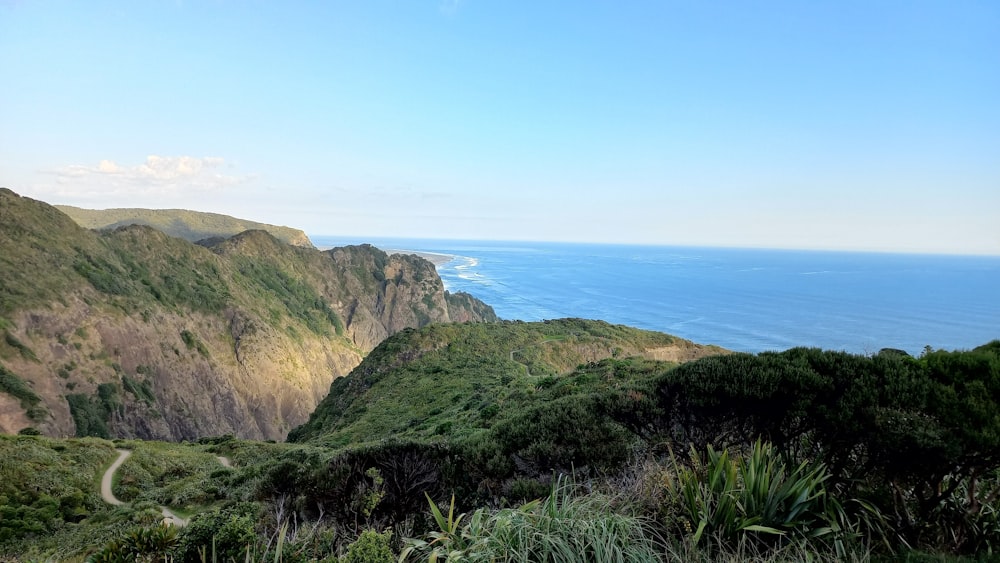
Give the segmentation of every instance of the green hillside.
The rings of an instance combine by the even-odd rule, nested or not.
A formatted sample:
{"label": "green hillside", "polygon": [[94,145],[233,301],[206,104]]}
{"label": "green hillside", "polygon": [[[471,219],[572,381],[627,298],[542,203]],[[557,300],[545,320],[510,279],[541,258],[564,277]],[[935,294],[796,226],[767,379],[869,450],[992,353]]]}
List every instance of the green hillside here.
{"label": "green hillside", "polygon": [[[118,471],[113,493],[127,504],[114,508],[95,497],[96,483],[115,456],[110,442],[93,439],[57,440],[36,436],[0,437],[0,558],[78,560],[88,553],[140,553],[188,561],[209,560],[200,550],[216,549],[220,560],[282,561],[395,560],[424,561],[450,553],[471,560],[602,561],[621,549],[623,561],[986,561],[999,540],[996,493],[1000,488],[1000,340],[969,351],[929,351],[917,359],[888,350],[872,356],[799,348],[773,354],[717,354],[678,364],[628,355],[621,346],[684,345],[671,337],[590,321],[567,321],[437,326],[405,331],[387,340],[349,377],[340,414],[327,403],[309,425],[309,444],[283,444],[243,441],[225,435],[184,445],[119,439],[113,446],[133,452]],[[497,410],[482,406],[430,415],[427,424],[370,435],[366,442],[329,447],[342,436],[378,427],[378,419],[348,416],[362,399],[374,408],[396,408],[394,417],[419,412],[428,397],[420,388],[451,389],[486,368],[494,374],[472,382],[473,393],[496,398]],[[192,519],[185,529],[171,531],[157,524],[163,505]],[[503,349],[532,342],[541,347],[529,360],[503,364]],[[618,349],[618,355],[560,371],[570,357]],[[349,559],[366,545],[389,559]],[[405,389],[388,404],[376,396],[390,392],[391,380]],[[539,557],[548,550],[560,550],[559,558]],[[451,422],[450,432],[427,430]]]}
{"label": "green hillside", "polygon": [[564,377],[580,365],[614,357],[648,356],[688,360],[725,351],[715,347],[699,345],[664,334],[596,321],[567,319],[532,323],[516,322],[468,325],[434,325],[418,330],[405,330],[382,343],[349,376],[335,381],[307,424],[294,430],[288,438],[293,441],[313,441],[336,447],[393,437],[412,439],[463,437],[489,426],[507,411],[531,403],[551,387],[565,392]]}
{"label": "green hillside", "polygon": [[156,209],[124,208],[97,210],[84,209],[65,205],[54,206],[67,215],[83,228],[99,230],[113,230],[119,227],[131,225],[143,225],[152,227],[169,235],[193,242],[215,238],[227,238],[248,230],[262,230],[268,232],[277,239],[291,245],[314,248],[304,231],[283,226],[278,226],[246,220],[220,214],[179,209]]}

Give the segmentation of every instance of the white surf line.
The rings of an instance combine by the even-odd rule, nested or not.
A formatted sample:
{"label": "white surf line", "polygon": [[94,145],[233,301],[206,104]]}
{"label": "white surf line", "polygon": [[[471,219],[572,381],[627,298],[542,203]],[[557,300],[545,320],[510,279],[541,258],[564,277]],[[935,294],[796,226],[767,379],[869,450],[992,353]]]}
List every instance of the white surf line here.
{"label": "white surf line", "polygon": [[[117,506],[126,504],[114,496],[112,489],[114,474],[132,453],[130,450],[116,449],[119,456],[106,471],[102,477],[101,484],[101,494],[102,498],[106,503]],[[175,513],[165,506],[160,506],[164,523],[180,527],[186,526],[190,520],[182,517]],[[216,456],[216,458],[223,467],[232,468],[230,460],[223,456]]]}

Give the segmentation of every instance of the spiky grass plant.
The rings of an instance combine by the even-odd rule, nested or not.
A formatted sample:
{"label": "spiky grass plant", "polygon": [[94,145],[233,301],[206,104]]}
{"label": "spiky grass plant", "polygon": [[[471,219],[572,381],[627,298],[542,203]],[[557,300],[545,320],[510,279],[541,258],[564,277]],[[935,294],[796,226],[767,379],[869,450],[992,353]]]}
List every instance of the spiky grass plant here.
{"label": "spiky grass plant", "polygon": [[831,542],[839,554],[847,553],[843,542],[856,534],[843,507],[825,488],[830,475],[825,465],[803,462],[797,465],[789,464],[775,446],[757,441],[746,456],[732,458],[727,450],[717,451],[709,447],[704,457],[692,449],[690,466],[683,466],[675,461],[673,477],[666,479],[666,485],[680,502],[681,526],[695,546],[708,535],[733,545],[749,540],[764,546],[774,546],[792,541],[822,540]]}
{"label": "spiky grass plant", "polygon": [[519,507],[490,512],[480,508],[466,520],[464,515],[456,517],[452,507],[447,518],[432,504],[432,513],[441,529],[428,535],[428,540],[410,539],[401,555],[400,561],[435,561],[504,562],[543,561],[552,563],[601,562],[657,562],[664,548],[643,518],[613,511],[609,498],[599,494],[574,495],[571,483],[559,478],[548,497],[529,502]]}

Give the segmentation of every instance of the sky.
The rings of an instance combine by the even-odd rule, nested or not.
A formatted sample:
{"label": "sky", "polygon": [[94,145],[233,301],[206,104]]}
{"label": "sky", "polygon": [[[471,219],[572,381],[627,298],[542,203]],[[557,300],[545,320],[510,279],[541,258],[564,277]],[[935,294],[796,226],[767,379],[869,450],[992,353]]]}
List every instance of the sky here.
{"label": "sky", "polygon": [[952,0],[735,1],[503,0],[228,1],[222,0],[32,1],[0,0],[0,185],[42,201],[97,209],[119,207],[186,208],[301,228],[311,235],[592,242],[1000,255],[1000,2]]}

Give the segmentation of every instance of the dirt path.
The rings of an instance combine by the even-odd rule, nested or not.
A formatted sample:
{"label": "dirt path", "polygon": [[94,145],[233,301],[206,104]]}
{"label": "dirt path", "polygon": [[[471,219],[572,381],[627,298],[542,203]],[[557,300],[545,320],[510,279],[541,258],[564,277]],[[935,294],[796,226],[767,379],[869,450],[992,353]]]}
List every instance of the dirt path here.
{"label": "dirt path", "polygon": [[112,491],[113,478],[116,471],[131,454],[130,450],[115,449],[120,455],[107,470],[104,474],[101,483],[101,496],[106,503],[113,505],[121,505],[124,503],[115,497]]}
{"label": "dirt path", "polygon": [[[103,500],[107,503],[113,505],[121,505],[125,503],[115,497],[112,490],[113,480],[115,473],[131,454],[131,450],[115,449],[120,455],[106,471],[103,476],[101,482],[101,495]],[[189,519],[184,518],[175,513],[165,506],[160,506],[163,517],[163,522],[169,524],[179,527],[185,526],[189,523]],[[230,460],[223,456],[217,456],[219,463],[223,466],[228,468],[232,467]]]}
{"label": "dirt path", "polygon": [[163,517],[163,523],[176,526],[177,527],[184,527],[189,523],[189,519],[185,519],[173,512],[168,508],[164,506],[160,506]]}

